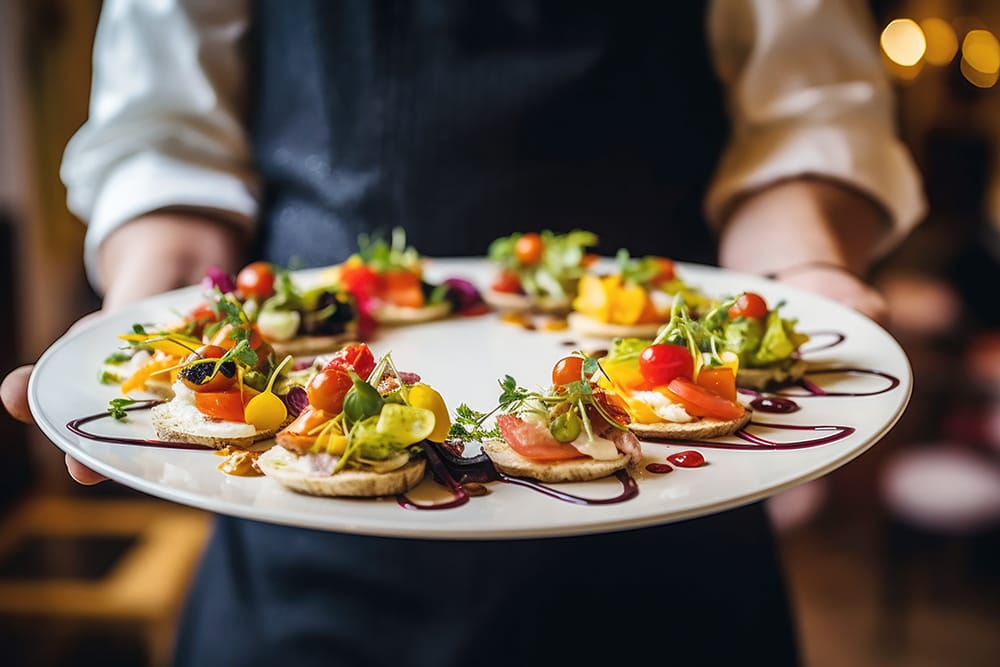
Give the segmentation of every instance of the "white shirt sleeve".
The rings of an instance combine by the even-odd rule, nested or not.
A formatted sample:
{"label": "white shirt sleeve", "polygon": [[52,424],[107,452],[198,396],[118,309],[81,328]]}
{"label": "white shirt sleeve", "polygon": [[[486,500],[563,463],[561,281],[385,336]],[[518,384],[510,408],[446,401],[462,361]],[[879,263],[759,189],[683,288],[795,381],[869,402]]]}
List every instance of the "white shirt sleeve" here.
{"label": "white shirt sleeve", "polygon": [[62,158],[61,177],[67,188],[69,209],[88,225],[84,255],[88,276],[96,288],[96,256],[99,245],[115,228],[139,215],[168,206],[198,207],[222,212],[251,233],[257,212],[258,188],[243,120],[243,86],[244,64],[241,43],[249,20],[246,0],[104,0],[93,49],[93,79],[88,120],[71,139]]}
{"label": "white shirt sleeve", "polygon": [[709,37],[716,69],[726,91],[732,125],[732,135],[705,199],[705,212],[711,222],[719,226],[731,203],[741,195],[786,178],[808,175],[832,179],[859,190],[881,204],[889,214],[893,232],[877,251],[881,255],[896,245],[926,213],[922,182],[909,152],[897,137],[894,113],[894,96],[881,62],[873,20],[861,0],[716,0],[709,16]]}

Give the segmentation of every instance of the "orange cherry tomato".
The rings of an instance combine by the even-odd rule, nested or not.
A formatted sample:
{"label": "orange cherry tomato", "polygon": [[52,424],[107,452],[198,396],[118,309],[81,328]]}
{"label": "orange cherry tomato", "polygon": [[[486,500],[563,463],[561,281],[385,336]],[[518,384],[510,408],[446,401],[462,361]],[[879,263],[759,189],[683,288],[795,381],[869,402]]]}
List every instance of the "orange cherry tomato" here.
{"label": "orange cherry tomato", "polygon": [[734,305],[730,308],[728,312],[730,320],[734,320],[740,317],[745,317],[755,319],[762,319],[767,315],[768,309],[766,301],[758,294],[751,292],[743,292],[737,299]]}
{"label": "orange cherry tomato", "polygon": [[578,382],[582,380],[583,364],[583,358],[576,356],[568,356],[559,360],[554,366],[552,372],[552,380],[553,384],[559,386],[566,385],[573,382]]}
{"label": "orange cherry tomato", "polygon": [[540,235],[536,233],[526,233],[519,237],[515,243],[515,256],[519,263],[523,265],[533,265],[537,264],[541,261],[543,253],[543,244]]}
{"label": "orange cherry tomato", "polygon": [[313,407],[335,415],[341,412],[343,408],[344,397],[353,385],[353,380],[346,370],[335,367],[331,368],[327,367],[314,376],[307,387],[307,393],[309,404]]}
{"label": "orange cherry tomato", "polygon": [[274,294],[274,285],[275,279],[274,270],[270,262],[258,261],[250,264],[241,269],[236,278],[236,285],[238,290],[244,297],[262,300],[268,298]]}
{"label": "orange cherry tomato", "polygon": [[209,417],[222,420],[245,423],[245,408],[250,399],[260,393],[248,386],[243,386],[241,392],[238,386],[225,391],[209,392],[195,392],[195,405],[199,411]]}
{"label": "orange cherry tomato", "polygon": [[667,388],[668,392],[677,398],[679,403],[693,416],[712,417],[724,420],[738,419],[743,416],[745,410],[739,403],[724,398],[686,378],[677,377],[668,384]]}

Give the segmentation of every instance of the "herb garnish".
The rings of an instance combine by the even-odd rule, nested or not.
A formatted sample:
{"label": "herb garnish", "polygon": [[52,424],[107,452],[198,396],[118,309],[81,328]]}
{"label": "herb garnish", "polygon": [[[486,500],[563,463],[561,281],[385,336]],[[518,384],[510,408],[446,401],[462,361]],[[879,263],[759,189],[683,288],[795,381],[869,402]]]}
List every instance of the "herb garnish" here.
{"label": "herb garnish", "polygon": [[108,412],[111,417],[119,421],[125,421],[127,412],[125,408],[138,402],[137,399],[135,399],[124,397],[112,399],[109,402]]}

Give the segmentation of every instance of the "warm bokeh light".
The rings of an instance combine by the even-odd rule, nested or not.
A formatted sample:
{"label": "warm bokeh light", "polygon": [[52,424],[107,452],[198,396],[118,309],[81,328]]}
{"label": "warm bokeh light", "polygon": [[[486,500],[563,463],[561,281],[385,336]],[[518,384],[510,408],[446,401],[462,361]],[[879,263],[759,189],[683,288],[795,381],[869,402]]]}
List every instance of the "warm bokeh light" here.
{"label": "warm bokeh light", "polygon": [[970,65],[968,61],[963,57],[960,64],[960,69],[964,77],[973,85],[980,88],[990,88],[995,85],[1000,77],[1000,72],[995,71],[990,74],[984,73]]}
{"label": "warm bokeh light", "polygon": [[929,18],[921,21],[919,25],[923,32],[926,40],[926,49],[924,58],[928,64],[941,66],[950,64],[958,49],[958,40],[954,30],[949,23],[939,18]]}
{"label": "warm bokeh light", "polygon": [[911,19],[897,19],[892,21],[886,26],[881,35],[880,42],[883,50],[887,57],[896,64],[909,67],[918,63],[926,52],[927,44],[925,36],[920,26]]}
{"label": "warm bokeh light", "polygon": [[962,51],[963,59],[973,69],[983,74],[992,75],[1000,73],[1000,43],[992,33],[986,30],[972,30],[965,37],[962,44]]}

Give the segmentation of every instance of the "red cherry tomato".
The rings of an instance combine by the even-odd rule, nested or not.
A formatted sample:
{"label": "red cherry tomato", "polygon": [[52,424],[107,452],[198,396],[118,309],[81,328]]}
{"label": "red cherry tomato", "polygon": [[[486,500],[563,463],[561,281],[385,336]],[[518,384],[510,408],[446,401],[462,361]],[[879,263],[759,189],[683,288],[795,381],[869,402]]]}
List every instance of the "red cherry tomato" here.
{"label": "red cherry tomato", "polygon": [[196,392],[221,392],[231,387],[236,381],[237,371],[235,362],[229,361],[217,365],[213,360],[220,359],[228,350],[216,345],[206,345],[199,348],[184,360],[184,365],[178,373],[178,377],[184,385]]}
{"label": "red cherry tomato", "polygon": [[562,443],[555,439],[547,428],[534,423],[526,422],[515,416],[508,414],[501,414],[496,417],[496,423],[508,445],[518,453],[527,458],[540,461],[551,461],[578,458],[583,456],[576,448],[569,444]]}
{"label": "red cherry tomato", "polygon": [[260,393],[247,386],[242,386],[242,393],[239,388],[232,388],[226,391],[200,392],[195,394],[195,407],[206,416],[227,421],[240,422],[245,422],[245,407],[251,398]]}
{"label": "red cherry tomato", "polygon": [[709,417],[725,420],[737,419],[743,416],[745,409],[738,403],[719,396],[710,390],[693,382],[689,378],[677,377],[667,385],[667,390],[676,397],[689,413],[694,416]]}
{"label": "red cherry tomato", "polygon": [[543,253],[543,244],[540,235],[536,233],[526,233],[519,237],[515,243],[515,256],[519,263],[523,265],[533,265],[537,264],[541,261]]}
{"label": "red cherry tomato", "polygon": [[768,309],[766,301],[758,294],[751,292],[744,292],[737,300],[735,304],[728,310],[730,320],[734,320],[740,317],[745,317],[755,319],[762,319],[767,315]]}
{"label": "red cherry tomato", "polygon": [[515,272],[503,270],[499,273],[491,286],[492,289],[499,292],[514,294],[522,294],[523,290],[520,279]]}
{"label": "red cherry tomato", "polygon": [[325,368],[312,378],[307,388],[307,396],[310,405],[321,410],[334,414],[340,413],[343,408],[344,397],[353,384],[352,378],[346,370],[339,368]]}
{"label": "red cherry tomato", "polygon": [[236,283],[237,289],[244,297],[262,300],[268,298],[274,294],[274,283],[275,279],[273,267],[269,262],[257,261],[246,266],[237,274]]}
{"label": "red cherry tomato", "polygon": [[340,280],[347,289],[358,298],[375,296],[379,291],[379,275],[375,270],[360,262],[349,261],[342,266],[340,274]]}
{"label": "red cherry tomato", "polygon": [[664,386],[677,377],[691,378],[693,374],[693,359],[687,347],[670,344],[656,344],[646,347],[639,355],[639,368],[643,377],[650,386]]}
{"label": "red cherry tomato", "polygon": [[334,353],[324,368],[329,369],[354,370],[362,379],[367,379],[374,369],[375,365],[374,355],[368,345],[363,343],[357,343],[348,345]]}
{"label": "red cherry tomato", "polygon": [[554,366],[552,372],[552,380],[553,384],[559,386],[582,380],[583,358],[576,356],[568,356],[559,360]]}

